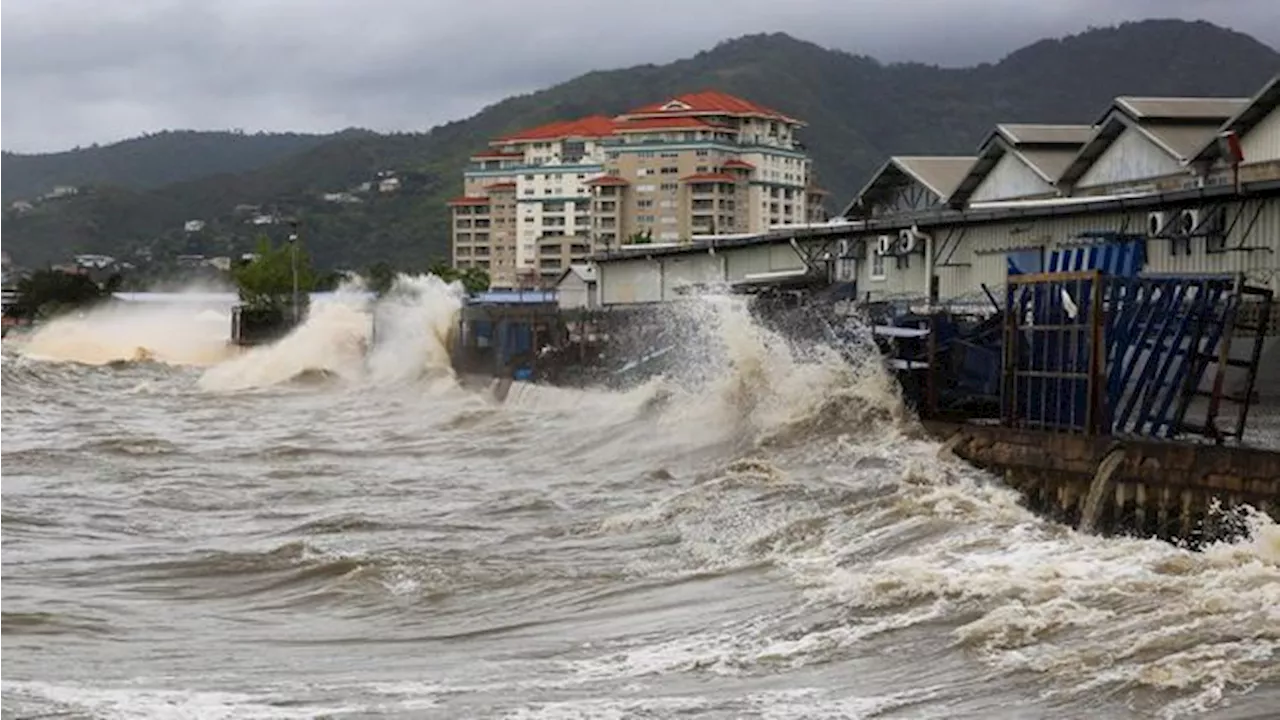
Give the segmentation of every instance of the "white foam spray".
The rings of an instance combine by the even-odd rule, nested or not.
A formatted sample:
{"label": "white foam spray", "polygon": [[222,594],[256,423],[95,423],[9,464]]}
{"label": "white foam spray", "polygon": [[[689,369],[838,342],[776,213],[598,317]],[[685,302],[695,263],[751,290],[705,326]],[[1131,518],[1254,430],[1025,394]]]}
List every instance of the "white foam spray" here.
{"label": "white foam spray", "polygon": [[434,275],[406,276],[401,275],[372,311],[376,335],[368,358],[367,369],[370,380],[379,384],[413,381],[422,378],[453,377],[450,355],[450,340],[455,328],[464,293],[460,283],[445,283]]}
{"label": "white foam spray", "polygon": [[228,343],[231,295],[224,304],[182,302],[180,293],[174,303],[113,302],[56,318],[34,330],[22,343],[20,352],[25,356],[40,360],[66,361],[97,365],[125,361],[153,361],[176,365],[212,366],[231,357],[233,352]]}
{"label": "white foam spray", "polygon": [[447,284],[434,276],[401,276],[382,299],[371,300],[360,282],[347,283],[329,298],[316,301],[304,322],[285,337],[272,344],[252,348],[232,360],[208,369],[199,382],[203,390],[227,392],[264,388],[285,383],[304,375],[319,373],[351,382],[386,384],[452,376],[448,340],[462,302],[462,287],[458,284]]}

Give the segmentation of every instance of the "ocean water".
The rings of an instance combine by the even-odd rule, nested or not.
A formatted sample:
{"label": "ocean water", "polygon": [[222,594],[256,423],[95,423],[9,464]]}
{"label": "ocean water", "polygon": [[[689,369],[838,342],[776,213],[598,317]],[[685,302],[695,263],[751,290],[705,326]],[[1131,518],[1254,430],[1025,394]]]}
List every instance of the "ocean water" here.
{"label": "ocean water", "polygon": [[375,306],[363,294],[342,292],[318,302],[308,323],[275,345],[236,353],[226,347],[227,316],[221,309],[145,302],[56,322],[27,337],[5,340],[3,356],[3,713],[5,718],[1146,718],[1275,718],[1280,711],[1280,528],[1258,520],[1252,537],[1193,553],[1156,540],[1090,537],[1040,519],[995,478],[948,458],[920,431],[873,358],[852,367],[828,347],[797,348],[755,325],[736,301],[709,297],[686,308],[688,372],[658,377],[627,391],[568,390],[518,384],[502,405],[453,378],[445,349],[459,295],[433,278],[401,278],[400,291]]}

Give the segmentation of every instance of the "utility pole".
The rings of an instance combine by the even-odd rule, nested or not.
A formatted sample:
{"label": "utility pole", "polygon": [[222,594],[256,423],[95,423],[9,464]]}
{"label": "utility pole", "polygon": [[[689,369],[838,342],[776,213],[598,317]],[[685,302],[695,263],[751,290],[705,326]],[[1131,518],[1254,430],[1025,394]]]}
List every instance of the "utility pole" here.
{"label": "utility pole", "polygon": [[299,287],[299,282],[297,260],[298,230],[298,220],[292,220],[289,241],[291,252],[292,290],[292,306],[293,320],[295,325],[300,322]]}

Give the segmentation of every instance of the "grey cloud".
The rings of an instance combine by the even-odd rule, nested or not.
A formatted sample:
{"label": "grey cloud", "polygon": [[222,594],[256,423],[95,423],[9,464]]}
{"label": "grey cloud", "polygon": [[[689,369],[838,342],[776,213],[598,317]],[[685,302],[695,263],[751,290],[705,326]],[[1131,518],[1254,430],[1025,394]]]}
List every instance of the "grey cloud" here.
{"label": "grey cloud", "polygon": [[465,116],[507,95],[534,90],[593,69],[672,61],[746,32],[783,31],[814,42],[891,61],[915,60],[951,66],[992,60],[1037,39],[1148,16],[1201,18],[1249,32],[1274,46],[1280,43],[1280,24],[1272,0],[1084,0],[1045,3],[1022,0],[650,0],[639,13],[624,3],[560,0],[536,2],[455,2],[296,0],[133,0],[124,3],[87,0],[7,0],[2,4],[3,146],[11,150],[50,150],[117,139],[164,128],[329,131],[352,125],[384,130],[419,130]]}

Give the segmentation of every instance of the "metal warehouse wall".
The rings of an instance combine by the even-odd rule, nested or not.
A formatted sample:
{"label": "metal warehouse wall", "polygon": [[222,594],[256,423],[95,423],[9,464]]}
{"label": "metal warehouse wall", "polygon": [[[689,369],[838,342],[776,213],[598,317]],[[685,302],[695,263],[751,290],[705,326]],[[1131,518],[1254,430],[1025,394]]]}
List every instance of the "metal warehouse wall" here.
{"label": "metal warehouse wall", "polygon": [[1269,284],[1272,289],[1280,293],[1277,272],[1280,267],[1280,198],[1273,197],[1263,200],[1234,202],[1227,205],[1227,223],[1230,229],[1226,239],[1226,251],[1206,254],[1204,238],[1192,239],[1192,253],[1172,255],[1168,240],[1153,240],[1148,243],[1147,273],[1242,272],[1255,284]]}
{"label": "metal warehouse wall", "polygon": [[[1007,254],[1041,247],[1046,253],[1084,233],[1102,231],[1145,233],[1149,212],[1137,211],[1083,215],[930,229],[934,237],[937,256],[934,270],[939,279],[939,300],[981,299],[981,283],[993,289],[1003,287],[1007,274]],[[1280,293],[1280,198],[1272,197],[1268,199],[1226,203],[1228,232],[1224,252],[1206,252],[1205,237],[1191,239],[1191,253],[1172,253],[1173,241],[1161,238],[1148,239],[1146,273],[1199,273],[1242,272],[1254,283],[1267,284]],[[867,260],[859,262],[858,279],[859,295],[874,300],[900,295],[925,295],[924,258],[919,254],[912,257],[910,271],[895,270],[892,257],[887,259],[888,276],[883,282],[870,279],[870,253],[875,251],[875,237],[866,238]]]}

